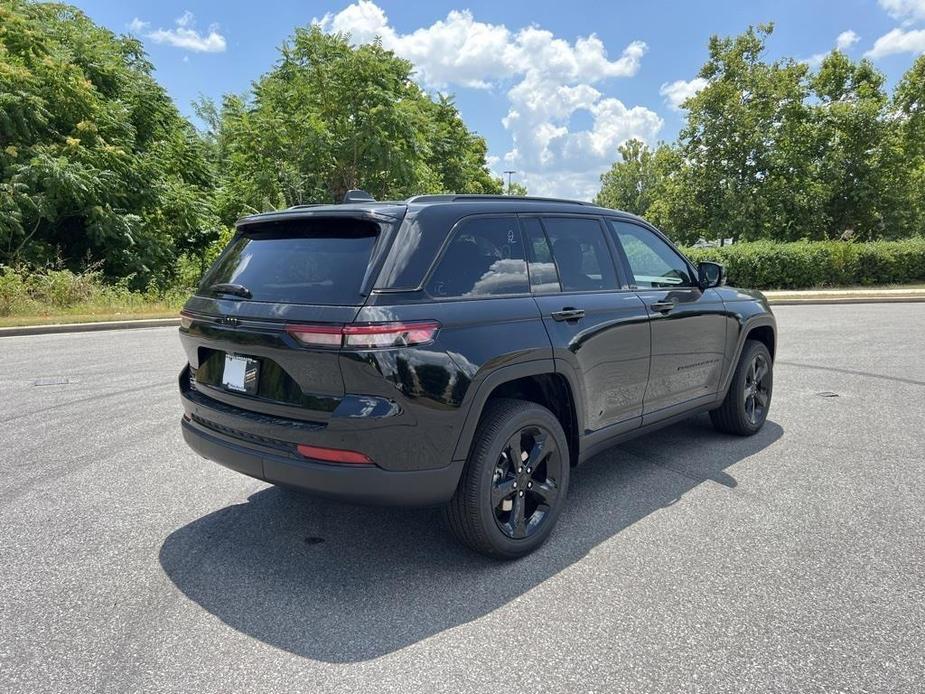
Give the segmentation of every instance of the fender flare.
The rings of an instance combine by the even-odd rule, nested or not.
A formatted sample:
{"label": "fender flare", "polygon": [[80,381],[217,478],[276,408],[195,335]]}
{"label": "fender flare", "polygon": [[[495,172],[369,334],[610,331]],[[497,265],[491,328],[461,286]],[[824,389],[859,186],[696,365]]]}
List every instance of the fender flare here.
{"label": "fender flare", "polygon": [[743,349],[749,333],[755,328],[767,326],[771,327],[775,336],[775,346],[777,341],[777,331],[775,318],[770,314],[760,314],[748,318],[741,326],[739,333],[736,349],[725,374],[718,395],[720,401],[724,399],[731,383],[732,377],[738,364]]}
{"label": "fender flare", "polygon": [[[499,386],[510,381],[526,377],[557,373],[556,362],[551,358],[544,358],[511,365],[499,368],[487,374],[474,388],[470,387],[470,392],[474,393],[468,403],[464,403],[461,408],[465,408],[466,413],[463,425],[460,431],[452,459],[454,461],[465,460],[468,456],[469,450],[484,407],[491,393]],[[571,379],[568,379],[571,388]]]}

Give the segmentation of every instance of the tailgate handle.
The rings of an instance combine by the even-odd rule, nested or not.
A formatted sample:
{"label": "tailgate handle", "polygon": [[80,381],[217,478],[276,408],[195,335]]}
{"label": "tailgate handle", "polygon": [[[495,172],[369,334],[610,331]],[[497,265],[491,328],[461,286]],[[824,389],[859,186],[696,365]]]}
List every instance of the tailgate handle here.
{"label": "tailgate handle", "polygon": [[583,309],[579,309],[572,307],[565,307],[561,310],[550,313],[552,318],[557,321],[577,321],[585,316],[585,312]]}

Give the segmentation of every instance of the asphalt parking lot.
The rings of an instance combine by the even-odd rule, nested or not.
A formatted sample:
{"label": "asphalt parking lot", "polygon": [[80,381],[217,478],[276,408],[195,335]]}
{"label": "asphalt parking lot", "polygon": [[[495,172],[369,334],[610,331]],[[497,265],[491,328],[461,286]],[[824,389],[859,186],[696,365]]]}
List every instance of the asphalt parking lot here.
{"label": "asphalt parking lot", "polygon": [[780,336],[771,416],[761,434],[746,440],[715,434],[704,416],[612,449],[577,469],[559,528],[541,551],[514,564],[486,560],[451,542],[434,511],[353,507],[282,491],[197,458],[181,442],[176,377],[183,360],[175,328],[0,338],[0,692],[258,691],[597,692],[922,692],[925,681],[925,303],[777,307]]}

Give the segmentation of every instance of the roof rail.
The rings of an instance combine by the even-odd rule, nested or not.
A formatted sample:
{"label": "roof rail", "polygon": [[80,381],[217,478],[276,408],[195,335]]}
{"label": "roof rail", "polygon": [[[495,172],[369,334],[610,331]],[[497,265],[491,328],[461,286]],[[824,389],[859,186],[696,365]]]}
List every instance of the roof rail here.
{"label": "roof rail", "polygon": [[476,201],[510,201],[543,202],[574,204],[588,206],[594,204],[589,202],[570,199],[548,197],[528,196],[495,195],[491,194],[426,194],[414,196],[408,199],[406,203],[427,202],[453,202]]}
{"label": "roof rail", "polygon": [[314,207],[321,206],[325,203],[312,203],[310,204],[300,204],[291,206],[285,209],[290,210],[294,210]]}

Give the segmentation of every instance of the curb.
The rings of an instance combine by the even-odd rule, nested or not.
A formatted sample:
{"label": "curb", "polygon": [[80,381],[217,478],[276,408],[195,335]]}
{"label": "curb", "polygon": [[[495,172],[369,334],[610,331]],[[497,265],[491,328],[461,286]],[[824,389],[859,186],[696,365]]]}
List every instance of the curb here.
{"label": "curb", "polygon": [[767,297],[769,304],[777,306],[807,305],[860,304],[899,303],[918,303],[925,302],[925,295],[918,296],[914,295],[893,297],[887,296],[878,296],[866,297],[862,296],[850,297],[825,297],[801,299],[797,298],[779,298]]}
{"label": "curb", "polygon": [[0,328],[0,338],[4,337],[51,334],[87,332],[109,330],[134,329],[175,326],[179,326],[179,318],[161,318],[157,319],[144,319],[64,324],[56,324],[25,326],[7,327]]}
{"label": "curb", "polygon": [[808,290],[804,292],[789,290],[774,290],[763,292],[769,303],[775,305],[834,304],[887,303],[918,302],[925,302],[925,289],[902,289],[884,290],[870,289],[848,290]]}
{"label": "curb", "polygon": [[[180,318],[161,318],[157,319],[142,319],[114,321],[6,327],[0,328],[0,338],[4,337],[98,331],[178,326]],[[798,305],[865,304],[878,303],[916,303],[925,302],[925,292],[913,293],[900,291],[893,295],[884,293],[868,295],[864,293],[822,296],[807,295],[802,298],[795,296],[775,296],[766,291],[765,296],[770,304],[775,306]]]}

